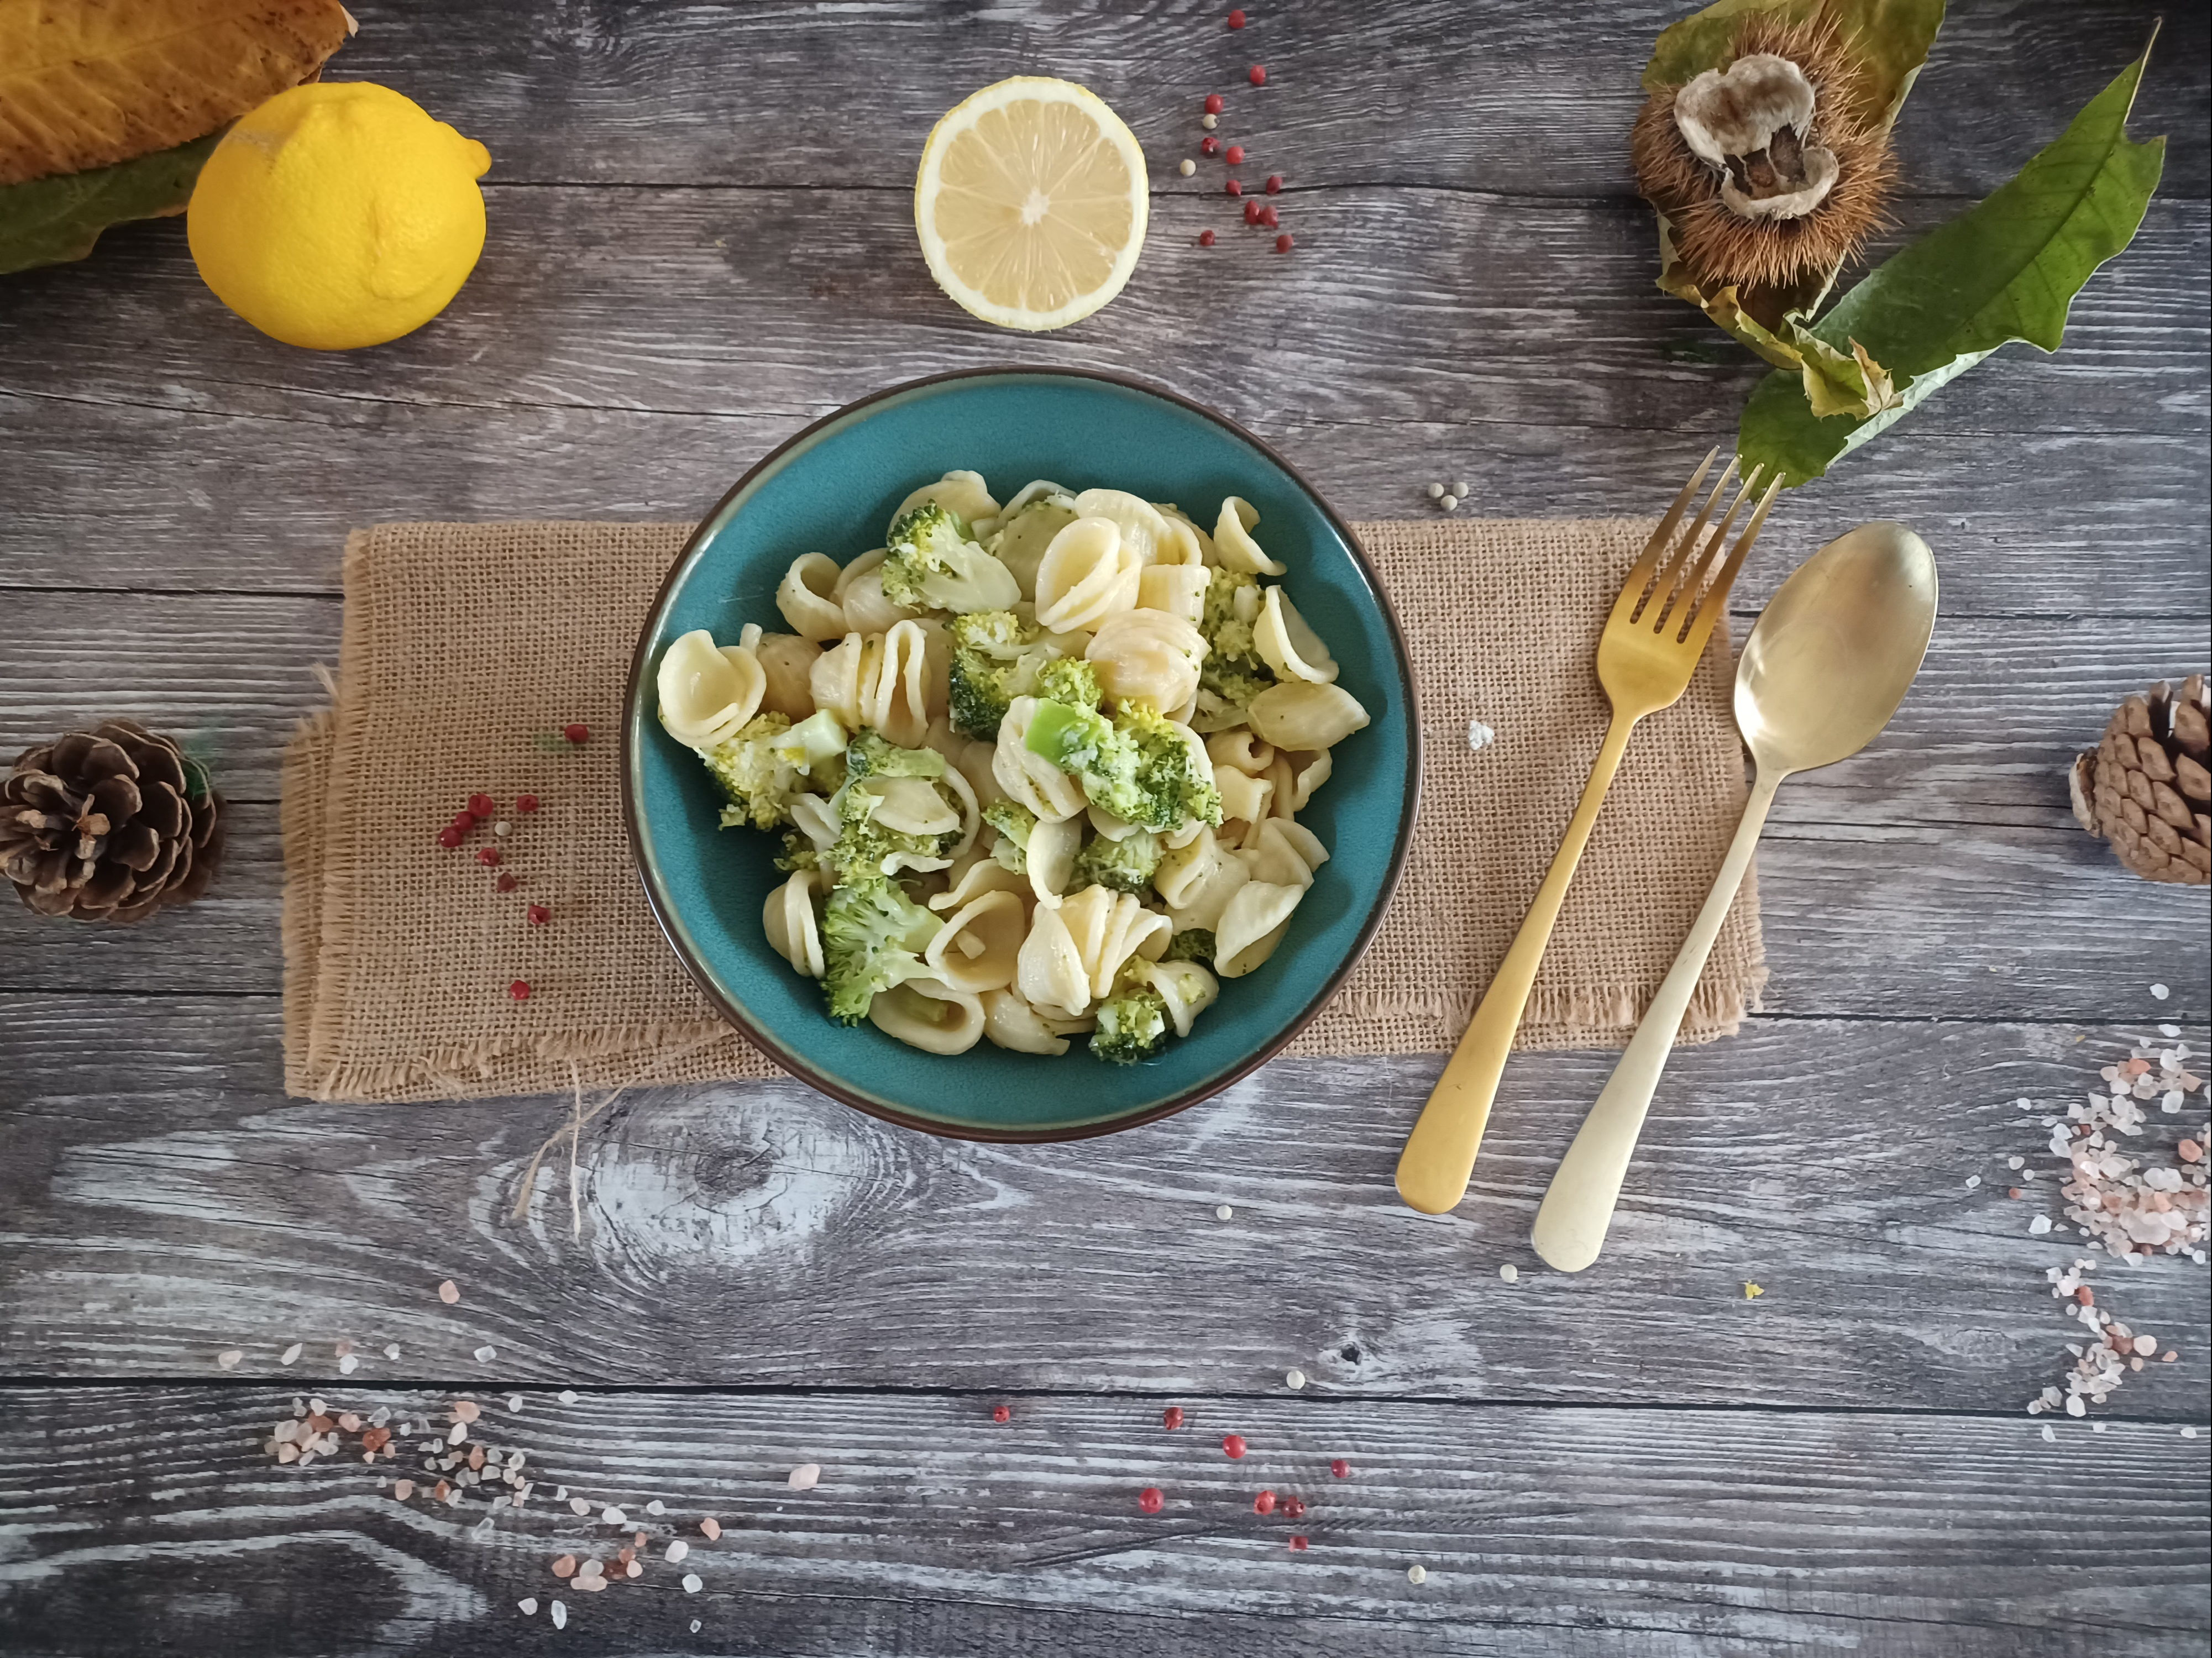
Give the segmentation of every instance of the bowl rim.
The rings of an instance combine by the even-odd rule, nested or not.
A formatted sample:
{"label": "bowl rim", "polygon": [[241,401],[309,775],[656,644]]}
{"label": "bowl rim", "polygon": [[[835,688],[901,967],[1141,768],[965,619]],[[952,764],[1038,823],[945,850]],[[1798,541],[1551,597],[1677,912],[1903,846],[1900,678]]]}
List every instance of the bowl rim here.
{"label": "bowl rim", "polygon": [[[991,1143],[1053,1143],[1101,1137],[1154,1123],[1234,1086],[1278,1055],[1327,1007],[1365,955],[1399,889],[1409,854],[1422,793],[1424,758],[1417,684],[1404,635],[1387,590],[1355,533],[1321,493],[1273,446],[1229,416],[1156,382],[1123,372],[1032,364],[1006,364],[942,372],[886,386],[819,417],[778,444],[744,472],[689,534],[641,621],[624,697],[619,756],[623,827],[640,883],[657,926],[682,966],[720,1017],[781,1072],[869,1116],[939,1138]],[[967,380],[1009,378],[1087,380],[1160,399],[1220,427],[1283,470],[1340,538],[1378,604],[1406,696],[1406,768],[1397,835],[1382,885],[1350,950],[1319,991],[1269,1040],[1231,1067],[1143,1110],[1098,1122],[1050,1129],[1006,1128],[948,1123],[916,1115],[869,1097],[775,1040],[729,996],[684,942],[642,852],[633,735],[647,679],[649,647],[681,578],[737,498],[793,450],[874,404],[927,388]]]}

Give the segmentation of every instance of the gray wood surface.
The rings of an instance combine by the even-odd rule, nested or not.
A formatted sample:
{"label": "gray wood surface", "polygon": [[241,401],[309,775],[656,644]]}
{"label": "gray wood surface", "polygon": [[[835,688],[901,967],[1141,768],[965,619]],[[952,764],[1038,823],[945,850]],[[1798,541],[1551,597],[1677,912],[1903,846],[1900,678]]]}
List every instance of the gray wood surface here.
{"label": "gray wood surface", "polygon": [[[541,1173],[523,1223],[505,1217],[561,1098],[385,1108],[298,1103],[281,1094],[276,754],[336,654],[343,535],[380,518],[689,518],[805,421],[899,378],[1005,360],[1137,370],[1225,410],[1280,447],[1348,517],[1418,515],[1429,479],[1467,477],[1487,514],[1647,512],[1732,422],[1760,367],[1652,287],[1652,235],[1621,143],[1649,40],[1674,8],[1302,3],[1230,35],[1215,5],[370,4],[332,73],[394,84],[491,148],[486,258],[446,317],[378,351],[325,357],[276,346],[217,307],[170,222],[116,231],[86,264],[0,280],[0,752],[108,713],[198,734],[220,752],[234,834],[225,878],[195,908],[131,931],[0,919],[0,1653],[1212,1654],[1999,1655],[2201,1652],[2212,1564],[2205,1429],[2212,1347],[2203,1269],[2172,1260],[2097,1273],[2103,1304],[2180,1351],[2049,1442],[2020,1407],[2068,1363],[2044,1272],[2080,1245],[2027,1227],[2057,1206],[2041,1120],[2160,1020],[2212,1043],[2212,939],[2203,896],[2136,883],[2070,823],[2061,772],[2128,690],[2205,665],[2211,616],[2212,22],[2170,8],[2135,131],[2170,135],[2165,180],[2136,245],[2083,292],[2058,356],[2011,347],[1778,512],[1739,593],[1739,628],[1806,551],[1861,518],[1913,522],[1943,560],[1944,616],[1921,681],[1873,752],[1790,785],[1759,860],[1772,981],[1765,1013],[1669,1070],[1607,1257],[1577,1279],[1540,1269],[1526,1225],[1607,1056],[1527,1055],[1512,1066],[1468,1202],[1441,1221],[1398,1206],[1389,1171],[1439,1060],[1278,1062],[1221,1099],[1139,1133],[1060,1148],[961,1146],[884,1128],[794,1084],[641,1091],[584,1132],[572,1235],[566,1158]],[[1155,164],[1152,238],[1127,294],[1066,334],[1018,339],[974,324],[937,295],[913,246],[908,180],[927,124],[968,88],[1012,72],[1070,73],[1116,104]],[[2000,183],[2141,46],[2151,6],[1960,3],[1902,121],[1895,244]],[[546,1481],[526,1513],[396,1504],[358,1461],[276,1468],[258,1443],[297,1390],[421,1415],[459,1390],[526,1400],[478,1430]],[[615,1533],[549,1500],[554,1485],[729,1527],[687,1561],[570,1606],[562,1636],[514,1603],[553,1596],[552,1556]],[[1283,171],[1293,257],[1243,237],[1210,168],[1177,178],[1210,89],[1261,173]],[[1314,1503],[1298,1526],[1249,1509],[1263,1485]]]}

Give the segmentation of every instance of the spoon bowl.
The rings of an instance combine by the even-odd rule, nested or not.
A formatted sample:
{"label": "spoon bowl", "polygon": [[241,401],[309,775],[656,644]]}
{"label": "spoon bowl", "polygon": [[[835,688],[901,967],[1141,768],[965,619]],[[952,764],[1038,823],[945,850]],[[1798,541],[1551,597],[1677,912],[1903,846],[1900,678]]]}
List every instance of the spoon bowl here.
{"label": "spoon bowl", "polygon": [[1837,762],[1863,749],[1893,717],[1917,672],[1932,635],[1938,598],[1935,558],[1924,540],[1900,523],[1881,521],[1863,525],[1828,544],[1790,575],[1771,598],[1741,653],[1734,695],[1735,718],[1761,774],[1781,776]]}

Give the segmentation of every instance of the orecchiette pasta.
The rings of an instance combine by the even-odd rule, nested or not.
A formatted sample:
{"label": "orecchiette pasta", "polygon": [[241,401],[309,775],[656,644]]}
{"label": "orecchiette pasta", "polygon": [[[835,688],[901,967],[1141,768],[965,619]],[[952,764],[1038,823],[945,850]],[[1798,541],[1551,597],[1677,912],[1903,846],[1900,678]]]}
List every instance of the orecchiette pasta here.
{"label": "orecchiette pasta", "polygon": [[1135,957],[1156,960],[1166,950],[1171,933],[1168,917],[1144,907],[1134,896],[1094,884],[1063,900],[1059,910],[1088,978],[1092,999],[1108,996],[1123,965]]}
{"label": "orecchiette pasta", "polygon": [[1124,543],[1119,525],[1110,518],[1079,516],[1056,533],[1039,566],[1036,584],[1036,620],[1041,626],[1056,632],[1094,629],[1108,616],[1136,605],[1143,563],[1135,550]]}
{"label": "orecchiette pasta", "polygon": [[939,1054],[951,1055],[966,1052],[982,1036],[985,1020],[981,1000],[975,995],[959,992],[936,981],[924,978],[908,981],[878,993],[870,1003],[867,1017],[880,1029],[910,1046]]}
{"label": "orecchiette pasta", "polygon": [[1254,697],[1248,711],[1251,728],[1257,736],[1281,749],[1301,751],[1326,750],[1370,722],[1364,707],[1340,686],[1292,680],[1271,686]]}
{"label": "orecchiette pasta", "polygon": [[1340,670],[1323,643],[1303,619],[1279,586],[1268,586],[1253,633],[1257,650],[1279,678],[1319,683],[1334,683]]}
{"label": "orecchiette pasta", "polygon": [[1283,576],[1288,567],[1267,556],[1249,533],[1260,522],[1259,513],[1242,498],[1231,496],[1224,500],[1214,528],[1212,539],[1217,563],[1231,570],[1270,576]]}
{"label": "orecchiette pasta", "polygon": [[762,710],[781,714],[796,723],[815,712],[811,684],[811,667],[822,653],[812,641],[790,634],[765,635],[753,648],[764,676],[764,692],[761,705]]}
{"label": "orecchiette pasta", "polygon": [[1306,889],[1303,885],[1270,884],[1252,879],[1238,888],[1225,906],[1215,926],[1216,938],[1215,971],[1224,980],[1245,975],[1264,963],[1279,945],[1291,918]]}
{"label": "orecchiette pasta", "polygon": [[950,915],[925,952],[923,959],[936,978],[957,991],[974,994],[1008,987],[1014,980],[1019,950],[1027,930],[1022,902],[1013,893],[994,890],[978,897]]}
{"label": "orecchiette pasta", "polygon": [[1161,564],[1144,568],[1139,575],[1138,608],[1164,612],[1196,624],[1202,618],[1210,572],[1198,564],[1170,565]]}
{"label": "orecchiette pasta", "polygon": [[708,631],[700,629],[682,635],[667,649],[658,671],[656,684],[662,724],[678,741],[696,749],[708,748],[733,738],[759,708],[766,687],[765,675],[754,651],[741,647],[717,647]]}
{"label": "orecchiette pasta", "polygon": [[849,629],[842,605],[835,597],[842,573],[839,566],[826,554],[808,553],[792,562],[775,595],[778,609],[798,636],[818,642],[838,638]]}
{"label": "orecchiette pasta", "polygon": [[981,520],[996,520],[1001,513],[982,476],[972,471],[954,471],[946,472],[939,480],[921,486],[904,498],[892,515],[892,524],[913,508],[934,501],[972,526]]}
{"label": "orecchiette pasta", "polygon": [[1207,645],[1203,636],[1190,621],[1159,610],[1134,609],[1108,616],[1098,627],[1084,654],[1097,670],[1099,682],[1107,696],[1119,703],[1141,700],[1170,714],[1186,707],[1194,697]]}
{"label": "orecchiette pasta", "polygon": [[1026,738],[1036,701],[1032,697],[1013,698],[1003,720],[994,756],[992,773],[1008,797],[1045,822],[1076,817],[1088,804],[1079,780],[1028,749]]}
{"label": "orecchiette pasta", "polygon": [[770,892],[763,910],[763,928],[772,948],[803,975],[820,979],[826,969],[814,902],[817,887],[817,871],[803,870],[793,872],[787,881]]}
{"label": "orecchiette pasta", "polygon": [[698,751],[722,793],[719,823],[782,831],[784,870],[761,910],[768,945],[797,972],[819,981],[832,1016],[934,1054],[959,1054],[984,1040],[1013,1054],[1060,1055],[1085,1033],[1093,1055],[1122,1063],[1153,1057],[1279,946],[1329,850],[1298,816],[1334,769],[1333,747],[1370,722],[1328,647],[1274,579],[1286,571],[1255,538],[1260,514],[1241,497],[1224,497],[1209,532],[1179,507],[1126,490],[1032,481],[1000,506],[981,474],[955,470],[905,495],[892,522],[935,503],[898,531],[896,552],[876,548],[844,563],[815,551],[792,560],[774,593],[787,634],[747,623],[730,646],[698,629],[673,641],[656,667],[660,720],[672,737]]}

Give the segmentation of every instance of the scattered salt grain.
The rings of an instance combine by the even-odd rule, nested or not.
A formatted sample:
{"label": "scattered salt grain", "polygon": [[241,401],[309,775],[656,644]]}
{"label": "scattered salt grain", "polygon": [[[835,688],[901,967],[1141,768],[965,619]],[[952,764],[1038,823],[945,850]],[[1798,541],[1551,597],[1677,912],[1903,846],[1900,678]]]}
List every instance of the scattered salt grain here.
{"label": "scattered salt grain", "polygon": [[[697,1594],[703,1587],[703,1580],[697,1574],[686,1574],[682,1580],[682,1585],[686,1594]],[[695,1619],[692,1627],[695,1631],[700,1626]]]}
{"label": "scattered salt grain", "polygon": [[587,1500],[580,1497],[575,1497],[568,1499],[572,1511],[579,1515],[589,1514],[591,1505]]}
{"label": "scattered salt grain", "polygon": [[494,1361],[497,1356],[495,1348],[487,1345],[476,1349],[473,1356],[478,1363],[489,1363]]}
{"label": "scattered salt grain", "polygon": [[2168,999],[2171,993],[2169,987],[2163,983],[2153,983],[2149,987],[2150,993],[2154,998],[2161,1001]]}
{"label": "scattered salt grain", "polygon": [[518,1602],[519,1609],[526,1616],[535,1615],[539,1604],[535,1597],[525,1597]]}
{"label": "scattered salt grain", "polygon": [[227,1371],[235,1369],[244,1357],[242,1350],[232,1349],[221,1351],[216,1357],[217,1367]]}
{"label": "scattered salt grain", "polygon": [[556,1396],[562,1404],[573,1404],[577,1402],[579,1396],[574,1391],[564,1389]]}
{"label": "scattered salt grain", "polygon": [[1511,1263],[1504,1263],[1498,1269],[1498,1274],[1501,1279],[1508,1284],[1517,1282],[1519,1275],[1517,1266]]}
{"label": "scattered salt grain", "polygon": [[2057,1435],[2055,1429],[2050,1424],[2045,1424],[2040,1430],[2040,1436],[2046,1442],[2057,1442]]}
{"label": "scattered salt grain", "polygon": [[303,1343],[295,1342],[286,1348],[279,1357],[280,1365],[288,1367],[295,1363],[300,1357],[303,1351]]}
{"label": "scattered salt grain", "polygon": [[2179,1430],[2180,1436],[2186,1439],[2195,1439],[2197,1436],[2197,1430],[2192,1425],[2184,1425]]}
{"label": "scattered salt grain", "polygon": [[1284,1380],[1285,1386],[1293,1390],[1302,1389],[1308,1380],[1301,1369],[1293,1368],[1285,1372]]}
{"label": "scattered salt grain", "polygon": [[602,1512],[600,1517],[601,1522],[612,1527],[623,1527],[628,1523],[628,1517],[623,1509],[614,1506],[608,1506]]}
{"label": "scattered salt grain", "polygon": [[695,1619],[690,1621],[689,1627],[690,1631],[696,1634],[700,1631],[702,1626],[702,1620]]}
{"label": "scattered salt grain", "polygon": [[1965,1184],[1967,1188],[1971,1189],[1978,1187],[1981,1183],[1981,1177],[1978,1175],[1973,1175],[1966,1177]]}
{"label": "scattered salt grain", "polygon": [[1427,1575],[1424,1567],[1417,1564],[1408,1567],[1406,1574],[1408,1582],[1417,1585],[1425,1582]]}
{"label": "scattered salt grain", "polygon": [[392,1487],[392,1494],[396,1500],[404,1502],[411,1497],[416,1486],[412,1480],[402,1478],[394,1481]]}
{"label": "scattered salt grain", "polygon": [[2043,1216],[2037,1216],[2031,1220],[2028,1229],[2030,1235],[2041,1236],[2048,1234],[2052,1229],[2052,1224],[2049,1218]]}
{"label": "scattered salt grain", "polygon": [[822,1472],[818,1464],[806,1463],[794,1467],[788,1475],[787,1483],[790,1489],[799,1491],[813,1489],[818,1482]]}
{"label": "scattered salt grain", "polygon": [[469,1424],[465,1420],[453,1423],[446,1436],[446,1442],[449,1445],[458,1446],[466,1440],[469,1430]]}
{"label": "scattered salt grain", "polygon": [[2017,1170],[2024,1167],[2025,1158],[2020,1156],[2014,1156],[2007,1158],[2007,1167],[2011,1169]]}
{"label": "scattered salt grain", "polygon": [[1491,745],[1496,739],[1495,730],[1479,720],[1471,720],[1468,727],[1468,743],[1470,751],[1479,751]]}
{"label": "scattered salt grain", "polygon": [[666,1546],[664,1558],[671,1564],[679,1563],[688,1556],[690,1546],[687,1541],[680,1539],[672,1540]]}
{"label": "scattered salt grain", "polygon": [[1231,1205],[1223,1204],[1216,1207],[1214,1213],[1217,1219],[1225,1221],[1232,1218],[1234,1212]]}
{"label": "scattered salt grain", "polygon": [[2161,1036],[2170,1039],[2178,1038],[2181,1033],[2179,1026],[2169,1023],[2162,1023],[2158,1026],[2159,1032]]}
{"label": "scattered salt grain", "polygon": [[441,1282],[437,1287],[436,1293],[441,1302],[449,1305],[457,1304],[460,1299],[460,1291],[456,1283],[449,1279]]}
{"label": "scattered salt grain", "polygon": [[567,1621],[567,1608],[562,1600],[556,1599],[550,1603],[550,1617],[556,1630],[564,1628]]}
{"label": "scattered salt grain", "polygon": [[386,1345],[383,1351],[388,1360],[398,1361],[401,1357],[401,1348],[396,1344]]}
{"label": "scattered salt grain", "polygon": [[519,1413],[524,1409],[524,1400],[520,1394],[509,1394],[506,1402],[508,1412]]}
{"label": "scattered salt grain", "polygon": [[341,1374],[350,1375],[358,1368],[360,1361],[357,1356],[349,1353],[338,1358],[337,1367]]}
{"label": "scattered salt grain", "polygon": [[722,1529],[717,1519],[710,1516],[702,1519],[699,1523],[699,1527],[702,1533],[710,1540],[719,1540]]}
{"label": "scattered salt grain", "polygon": [[665,1513],[665,1503],[659,1499],[653,1499],[645,1505],[645,1510],[649,1515],[659,1516]]}

